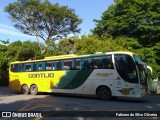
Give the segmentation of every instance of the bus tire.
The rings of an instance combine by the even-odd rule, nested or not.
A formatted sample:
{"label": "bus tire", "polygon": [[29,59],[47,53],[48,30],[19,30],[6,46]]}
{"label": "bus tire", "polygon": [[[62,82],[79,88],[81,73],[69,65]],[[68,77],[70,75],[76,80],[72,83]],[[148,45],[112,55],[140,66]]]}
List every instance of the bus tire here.
{"label": "bus tire", "polygon": [[101,87],[100,87],[97,92],[98,95],[100,99],[105,100],[111,100],[112,96],[111,91],[108,87],[103,87],[105,86]]}
{"label": "bus tire", "polygon": [[24,84],[23,86],[22,84],[21,90],[23,94],[27,95],[29,92],[29,90],[28,85]]}
{"label": "bus tire", "polygon": [[30,89],[30,93],[33,95],[37,95],[38,93],[38,89],[37,85],[31,85]]}

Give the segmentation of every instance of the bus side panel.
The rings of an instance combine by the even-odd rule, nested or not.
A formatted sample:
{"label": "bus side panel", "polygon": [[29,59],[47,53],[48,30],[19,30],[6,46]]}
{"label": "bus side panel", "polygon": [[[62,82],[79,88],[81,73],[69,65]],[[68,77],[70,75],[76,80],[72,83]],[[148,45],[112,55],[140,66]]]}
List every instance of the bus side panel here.
{"label": "bus side panel", "polygon": [[53,71],[48,71],[42,72],[44,71],[40,72],[42,71],[38,72],[10,72],[10,77],[9,86],[11,89],[20,91],[22,86],[22,85],[27,84],[30,89],[30,86],[34,84],[37,85],[38,89],[38,92],[51,92],[54,85],[55,87],[56,83],[58,83],[60,76],[63,76],[65,72],[63,71],[64,72],[55,71],[58,73],[56,73]]}
{"label": "bus side panel", "polygon": [[[28,74],[28,79],[29,77],[28,82],[29,85],[36,84],[38,87],[38,91],[41,92],[54,92],[53,89],[53,88],[57,86],[62,77],[64,77],[66,73],[66,71],[47,71],[43,72],[38,72],[32,73],[32,72]],[[34,77],[35,74],[40,74],[40,76]]]}
{"label": "bus side panel", "polygon": [[132,83],[126,82],[126,88],[128,88],[128,94],[125,96],[130,97],[139,97],[139,87],[138,83]]}
{"label": "bus side panel", "polygon": [[9,75],[9,88],[13,90],[20,91],[21,90],[21,86],[20,82],[19,75],[18,73],[10,72]]}
{"label": "bus side panel", "polygon": [[51,87],[51,91],[54,93],[74,93],[74,90],[70,89],[68,88],[70,87],[67,87],[70,83],[72,79],[75,75],[75,72],[68,70],[63,70],[59,71],[54,71],[54,79],[52,80],[52,84],[53,83]]}
{"label": "bus side panel", "polygon": [[[81,94],[85,91],[86,94],[86,91],[90,93],[88,94],[91,94],[91,81],[90,83],[87,79],[89,77],[93,70],[92,69],[90,70],[67,70],[65,74],[64,75],[59,77],[59,79],[58,83],[55,84],[53,88],[53,92],[66,93],[74,93]],[[81,86],[85,84],[86,84],[87,84],[85,88],[82,91]],[[89,85],[90,87],[88,87]]]}
{"label": "bus side panel", "polygon": [[92,94],[95,95],[96,95],[96,91],[98,87],[104,85],[102,86],[106,86],[109,87],[112,93],[112,95],[114,95],[113,88],[114,87],[113,80],[117,78],[116,77],[114,71],[115,70],[105,69],[95,69],[90,77],[91,80],[92,78]]}

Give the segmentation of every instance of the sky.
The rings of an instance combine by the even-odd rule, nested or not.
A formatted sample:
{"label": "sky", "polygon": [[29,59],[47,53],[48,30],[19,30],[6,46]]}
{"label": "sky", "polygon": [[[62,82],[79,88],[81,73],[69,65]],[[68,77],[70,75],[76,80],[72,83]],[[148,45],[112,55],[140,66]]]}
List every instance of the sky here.
{"label": "sky", "polygon": [[[58,3],[62,6],[67,6],[75,10],[76,15],[78,15],[83,21],[79,26],[80,29],[81,27],[80,35],[84,35],[83,34],[87,35],[91,33],[91,28],[92,30],[95,26],[95,22],[94,24],[93,19],[101,19],[102,13],[107,10],[108,6],[109,6],[115,3],[114,2],[113,0],[48,0],[52,3]],[[19,40],[24,41],[28,40],[35,41],[36,39],[35,37],[24,34],[18,30],[14,28],[13,23],[9,17],[9,16],[4,10],[7,5],[9,5],[9,3],[15,2],[18,0],[1,0],[0,7],[0,40],[5,40],[9,39],[10,43]]]}

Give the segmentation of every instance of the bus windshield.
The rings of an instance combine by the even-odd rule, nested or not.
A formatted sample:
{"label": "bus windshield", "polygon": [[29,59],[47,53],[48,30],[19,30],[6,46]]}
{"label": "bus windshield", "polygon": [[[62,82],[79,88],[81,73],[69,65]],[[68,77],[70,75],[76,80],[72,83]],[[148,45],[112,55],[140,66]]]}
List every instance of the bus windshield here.
{"label": "bus windshield", "polygon": [[138,68],[140,79],[140,83],[144,85],[148,84],[147,83],[147,77],[146,76],[147,72],[146,74],[146,69],[145,65],[141,64],[140,65],[139,63]]}
{"label": "bus windshield", "polygon": [[146,85],[147,83],[147,78],[146,76],[147,72],[146,74],[147,70],[146,72],[147,67],[145,63],[141,61],[141,60],[137,55],[133,55],[134,59],[138,66],[138,70],[140,81],[141,84]]}
{"label": "bus windshield", "polygon": [[140,58],[136,55],[134,53],[133,57],[135,61],[136,62],[141,63],[142,62]]}

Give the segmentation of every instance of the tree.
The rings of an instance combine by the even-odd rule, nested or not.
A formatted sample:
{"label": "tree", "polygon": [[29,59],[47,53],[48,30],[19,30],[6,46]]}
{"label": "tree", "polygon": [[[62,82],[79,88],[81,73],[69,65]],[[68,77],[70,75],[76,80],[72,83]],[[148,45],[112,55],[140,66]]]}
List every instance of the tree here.
{"label": "tree", "polygon": [[108,37],[104,36],[100,38],[102,39],[100,39],[96,36],[92,35],[88,35],[86,36],[84,35],[80,38],[75,39],[77,40],[73,40],[75,41],[74,46],[74,50],[76,54],[93,54],[97,52],[108,52],[122,50],[128,50],[123,46],[122,45],[122,41],[119,43],[116,42],[116,40],[114,40],[111,38],[107,36]]}
{"label": "tree", "polygon": [[8,72],[8,61],[6,60],[4,55],[6,55],[1,52],[0,53],[0,86],[3,85],[8,85],[8,77],[9,79]]}
{"label": "tree", "polygon": [[5,40],[0,40],[0,42],[6,45],[7,44],[9,44],[9,39]]}
{"label": "tree", "polygon": [[8,45],[7,48],[6,53],[5,51],[6,59],[7,59],[9,63],[15,61],[22,61],[32,59],[41,59],[45,57],[41,54],[41,53],[38,46],[38,43],[34,42],[26,41],[22,42],[18,40],[19,41],[16,41]]}
{"label": "tree", "polygon": [[16,2],[10,3],[5,9],[5,10],[9,15],[13,21],[15,27],[24,33],[32,36],[36,36],[39,42],[38,37],[44,40],[46,42],[44,43],[49,43],[56,35],[61,36],[66,36],[71,33],[79,32],[80,30],[78,27],[78,25],[83,21],[76,15],[74,10],[69,8],[66,6],[61,6],[57,3],[58,4],[53,4],[46,0],[42,2],[41,0],[19,0]]}
{"label": "tree", "polygon": [[9,63],[14,61],[19,60],[17,58],[17,54],[19,50],[19,49],[22,45],[22,43],[19,39],[18,41],[16,41],[12,43],[7,46],[7,50],[5,54],[6,56],[6,58]]}
{"label": "tree", "polygon": [[19,41],[19,40],[12,43],[8,45],[4,45],[4,44],[8,44],[8,41],[10,40],[4,41],[6,40],[0,40],[3,44],[0,44],[0,85],[8,85],[9,75],[8,76],[9,70],[9,64],[14,61],[20,61],[32,59],[41,59],[45,57],[40,53],[40,52],[38,44],[35,42],[26,41],[24,42]]}
{"label": "tree", "polygon": [[22,61],[32,59],[41,59],[45,57],[40,53],[40,51],[38,45],[36,42],[25,41],[25,43],[24,41],[20,47],[19,45],[19,49],[16,56],[16,59]]}
{"label": "tree", "polygon": [[65,55],[66,54],[71,54],[75,53],[74,45],[76,41],[78,38],[79,37],[73,36],[75,37],[65,38],[65,39],[60,41],[58,45],[59,54],[60,53]]}
{"label": "tree", "polygon": [[74,40],[76,41],[74,47],[74,48],[76,52],[76,54],[92,54],[98,52],[96,51],[100,52],[102,51],[99,51],[100,47],[101,41],[96,38],[96,37],[91,35],[85,36],[84,34],[81,38]]}
{"label": "tree", "polygon": [[[7,45],[6,47],[6,45],[1,45],[0,43],[0,86],[3,85],[8,85],[8,62],[6,58]],[[7,42],[4,42],[2,39],[2,43],[4,44],[5,43]]]}
{"label": "tree", "polygon": [[160,0],[114,0],[115,2],[115,4],[110,6],[103,14],[101,20],[94,20],[97,24],[95,28],[93,29],[93,33],[99,36],[103,35],[105,33],[112,35],[113,37],[122,36],[126,36],[130,38],[136,38],[139,42],[142,45],[146,47],[155,45],[160,39],[160,10],[159,8],[160,4]]}

